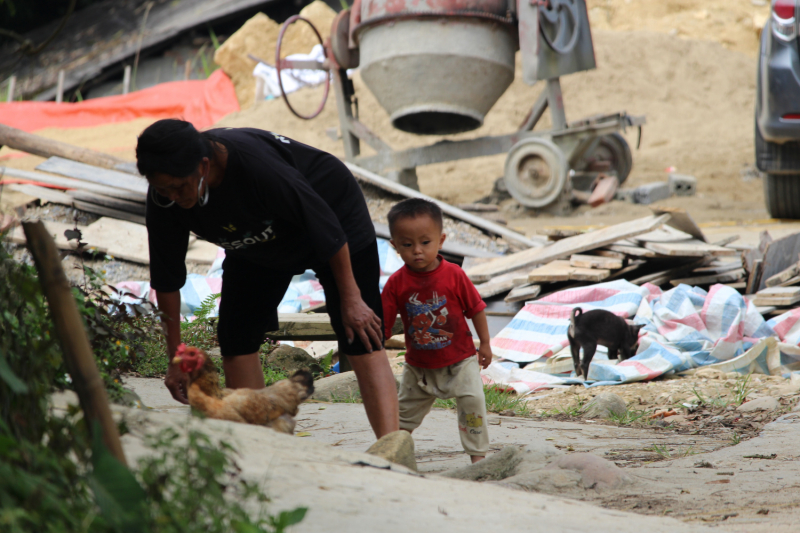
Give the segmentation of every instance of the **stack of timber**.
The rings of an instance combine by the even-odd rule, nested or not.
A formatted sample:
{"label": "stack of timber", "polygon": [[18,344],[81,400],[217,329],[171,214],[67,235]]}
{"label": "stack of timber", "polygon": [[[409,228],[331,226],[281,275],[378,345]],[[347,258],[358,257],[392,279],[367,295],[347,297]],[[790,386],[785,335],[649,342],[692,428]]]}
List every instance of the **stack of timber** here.
{"label": "stack of timber", "polygon": [[788,235],[774,241],[767,232],[763,232],[758,246],[742,252],[744,267],[748,272],[746,293],[752,295],[752,300],[762,313],[772,315],[781,314],[792,308],[797,307],[800,302],[800,232]]}
{"label": "stack of timber", "polygon": [[700,229],[683,209],[654,209],[654,215],[612,226],[585,232],[573,229],[549,229],[542,232],[552,241],[547,247],[527,249],[501,258],[468,260],[464,265],[466,272],[484,298],[506,294],[505,301],[510,303],[537,299],[562,289],[621,279],[640,285],[649,283],[666,288],[679,285],[706,286],[722,283],[744,291],[747,273],[744,268],[740,250],[730,247],[731,239],[717,243],[709,243]]}
{"label": "stack of timber", "polygon": [[109,155],[51,140],[0,124],[0,144],[36,155],[49,158],[32,171],[0,167],[0,181],[13,190],[19,191],[44,201],[68,205],[92,213],[137,223],[144,224],[145,202],[148,188],[146,180],[132,170],[130,164]]}

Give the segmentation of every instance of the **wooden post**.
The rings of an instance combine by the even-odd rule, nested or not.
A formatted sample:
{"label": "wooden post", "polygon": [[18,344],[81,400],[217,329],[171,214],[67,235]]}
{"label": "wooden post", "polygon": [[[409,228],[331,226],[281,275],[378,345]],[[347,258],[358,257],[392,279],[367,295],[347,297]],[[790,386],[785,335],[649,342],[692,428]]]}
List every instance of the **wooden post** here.
{"label": "wooden post", "polygon": [[12,75],[9,79],[8,90],[7,102],[12,102],[14,101],[14,97],[16,81],[16,76]]}
{"label": "wooden post", "polygon": [[65,78],[65,74],[63,70],[60,70],[58,74],[57,90],[56,97],[56,103],[63,103],[63,91]]}
{"label": "wooden post", "polygon": [[47,158],[56,156],[108,169],[114,169],[118,165],[127,163],[125,161],[103,153],[52,140],[8,126],[0,124],[0,145],[4,145],[10,148]]}
{"label": "wooden post", "polygon": [[130,90],[131,74],[131,66],[126,64],[124,68],[123,87],[122,94],[128,94]]}
{"label": "wooden post", "polygon": [[84,325],[68,282],[61,265],[61,259],[54,241],[41,221],[22,223],[28,247],[33,257],[42,287],[52,315],[57,336],[61,344],[67,368],[71,376],[90,430],[94,427],[93,422],[98,422],[101,428],[103,441],[113,455],[123,464],[127,464],[116,426],[111,413],[106,392],[95,361]]}

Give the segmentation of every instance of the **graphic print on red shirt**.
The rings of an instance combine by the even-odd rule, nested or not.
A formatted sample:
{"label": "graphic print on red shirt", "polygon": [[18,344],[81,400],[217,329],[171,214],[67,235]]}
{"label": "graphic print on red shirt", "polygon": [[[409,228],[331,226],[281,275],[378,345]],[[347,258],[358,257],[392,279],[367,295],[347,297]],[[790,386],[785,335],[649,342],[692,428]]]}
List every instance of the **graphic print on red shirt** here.
{"label": "graphic print on red shirt", "polygon": [[447,302],[446,297],[439,297],[435,291],[432,298],[424,302],[419,302],[417,293],[411,295],[405,304],[406,314],[410,318],[411,326],[408,332],[413,342],[414,349],[421,350],[432,350],[444,348],[450,345],[453,334],[440,328],[447,323],[448,310],[446,306]]}
{"label": "graphic print on red shirt", "polygon": [[474,286],[460,267],[440,258],[440,265],[431,272],[416,272],[405,266],[393,274],[387,282],[382,295],[387,339],[391,334],[391,326],[399,311],[403,322],[407,349],[405,358],[408,364],[422,368],[443,368],[474,355],[476,351],[470,330],[466,321],[486,307]]}

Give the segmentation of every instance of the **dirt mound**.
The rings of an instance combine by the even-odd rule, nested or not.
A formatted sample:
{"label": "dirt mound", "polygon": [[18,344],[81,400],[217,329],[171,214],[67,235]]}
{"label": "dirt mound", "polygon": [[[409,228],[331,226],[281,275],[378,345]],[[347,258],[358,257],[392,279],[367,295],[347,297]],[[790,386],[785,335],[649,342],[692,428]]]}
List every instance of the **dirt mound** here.
{"label": "dirt mound", "polygon": [[[252,73],[256,63],[247,56],[251,54],[271,64],[275,62],[275,51],[281,25],[262,13],[258,13],[249,20],[224,43],[215,53],[214,60],[233,81],[241,109],[247,109],[253,104],[255,92],[255,84]],[[285,56],[296,53],[308,53],[319,41],[309,26],[302,22],[297,22],[287,30],[283,40],[281,53]],[[323,2],[317,0],[300,11],[300,15],[312,22],[324,40],[329,36],[331,24],[336,13]]]}
{"label": "dirt mound", "polygon": [[759,3],[751,0],[587,0],[592,27],[596,30],[637,31],[644,30],[665,33],[687,39],[715,41],[723,44],[726,48],[746,53],[752,57],[756,56],[758,48],[758,35],[770,13],[770,4],[768,0]]}
{"label": "dirt mound", "polygon": [[[594,34],[598,69],[564,78],[562,82],[567,113],[569,120],[600,113],[622,110],[648,116],[640,150],[634,152],[634,168],[629,184],[665,179],[664,168],[674,165],[681,172],[697,176],[699,180],[698,210],[714,209],[708,202],[718,206],[714,216],[755,218],[746,212],[748,207],[737,206],[737,212],[726,211],[726,202],[749,201],[749,209],[764,213],[759,181],[743,183],[740,169],[753,161],[753,104],[755,96],[755,60],[714,42],[686,40],[655,32],[614,32],[598,30]],[[294,117],[280,100],[264,102],[225,118],[217,125],[232,127],[250,126],[270,129],[341,156],[343,152],[341,141],[333,141],[325,130],[339,127],[334,101],[331,97],[322,114],[311,123]],[[488,194],[495,179],[502,175],[505,155],[426,166],[418,169],[422,192],[453,203],[474,201]],[[487,116],[485,125],[476,131],[451,138],[466,138],[511,132],[518,127],[541,89],[541,84],[531,88],[523,83],[519,64],[515,81]],[[360,118],[396,150],[435,142],[441,138],[415,136],[392,129],[387,115],[356,74],[354,81],[358,98]],[[321,89],[307,89],[289,96],[299,109],[312,110],[321,99]],[[604,214],[630,210],[630,203],[604,207]],[[632,146],[636,145],[637,133],[629,130],[627,137]],[[363,153],[371,153],[370,149],[362,144]]]}

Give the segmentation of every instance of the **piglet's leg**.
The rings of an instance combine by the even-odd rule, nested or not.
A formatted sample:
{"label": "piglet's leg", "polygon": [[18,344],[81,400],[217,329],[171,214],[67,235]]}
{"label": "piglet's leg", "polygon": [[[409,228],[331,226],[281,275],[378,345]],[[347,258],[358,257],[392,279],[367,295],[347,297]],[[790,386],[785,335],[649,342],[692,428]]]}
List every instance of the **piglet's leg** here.
{"label": "piglet's leg", "polygon": [[583,350],[583,360],[582,364],[583,376],[584,379],[588,379],[589,368],[596,351],[597,345],[595,342],[590,344],[584,345]]}

